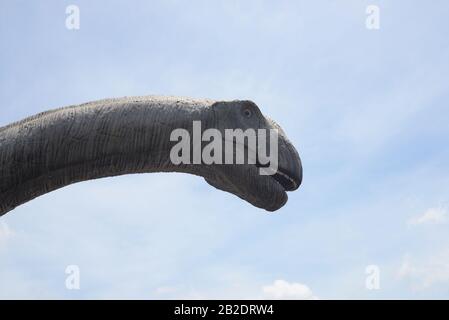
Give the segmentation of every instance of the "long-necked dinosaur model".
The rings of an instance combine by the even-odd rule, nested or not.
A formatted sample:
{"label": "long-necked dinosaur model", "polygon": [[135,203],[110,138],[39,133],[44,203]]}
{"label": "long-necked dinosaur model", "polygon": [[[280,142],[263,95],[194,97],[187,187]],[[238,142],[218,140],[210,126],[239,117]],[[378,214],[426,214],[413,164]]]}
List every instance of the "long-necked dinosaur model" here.
{"label": "long-necked dinosaur model", "polygon": [[[0,216],[34,198],[70,184],[91,179],[135,173],[164,172],[183,172],[202,176],[210,185],[236,195],[257,207],[274,212],[287,202],[287,191],[297,190],[302,180],[302,166],[297,152],[280,127],[262,114],[257,106],[251,101],[217,101],[170,97],[145,96],[103,100],[47,111],[0,128]],[[269,175],[260,174],[261,165],[258,160],[254,163],[235,164],[231,163],[205,163],[197,159],[189,163],[174,163],[171,154],[177,142],[173,138],[173,132],[183,132],[193,136],[194,122],[201,124],[202,130],[211,129],[223,133],[221,137],[225,140],[225,129],[278,130],[277,163],[275,174]],[[195,141],[187,158],[195,157]],[[199,149],[209,142],[201,140]],[[247,147],[248,139],[242,144]]]}

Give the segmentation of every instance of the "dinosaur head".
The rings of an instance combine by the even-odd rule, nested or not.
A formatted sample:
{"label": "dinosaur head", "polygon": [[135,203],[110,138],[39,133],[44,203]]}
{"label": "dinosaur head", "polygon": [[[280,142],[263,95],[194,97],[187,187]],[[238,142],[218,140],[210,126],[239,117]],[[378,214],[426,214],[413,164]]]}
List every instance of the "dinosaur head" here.
{"label": "dinosaur head", "polygon": [[[255,206],[270,211],[279,210],[287,201],[288,197],[286,191],[292,191],[298,188],[302,180],[302,165],[298,153],[280,126],[262,114],[256,104],[250,101],[217,102],[211,106],[214,119],[214,127],[221,132],[224,143],[231,141],[234,147],[234,158],[239,146],[247,152],[253,150],[256,157],[253,162],[248,161],[249,155],[243,164],[226,164],[214,165],[213,173],[205,178],[208,183],[217,188],[234,194]],[[251,146],[250,139],[245,138],[242,142],[231,138],[225,134],[228,129],[241,129],[240,133],[251,129],[257,134],[257,145],[256,150]],[[260,155],[261,136],[257,133],[266,132],[265,139],[265,155],[269,154],[270,161],[262,163]],[[271,133],[276,133],[277,148],[274,148],[271,142]],[[225,146],[222,151],[225,155]]]}

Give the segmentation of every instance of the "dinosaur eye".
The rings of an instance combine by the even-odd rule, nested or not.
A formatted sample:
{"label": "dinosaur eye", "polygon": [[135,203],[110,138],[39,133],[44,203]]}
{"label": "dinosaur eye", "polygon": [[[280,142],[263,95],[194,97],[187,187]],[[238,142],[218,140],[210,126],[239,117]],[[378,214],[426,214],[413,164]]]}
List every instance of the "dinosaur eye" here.
{"label": "dinosaur eye", "polygon": [[249,109],[245,109],[243,112],[243,113],[246,118],[250,118],[252,115],[252,111]]}

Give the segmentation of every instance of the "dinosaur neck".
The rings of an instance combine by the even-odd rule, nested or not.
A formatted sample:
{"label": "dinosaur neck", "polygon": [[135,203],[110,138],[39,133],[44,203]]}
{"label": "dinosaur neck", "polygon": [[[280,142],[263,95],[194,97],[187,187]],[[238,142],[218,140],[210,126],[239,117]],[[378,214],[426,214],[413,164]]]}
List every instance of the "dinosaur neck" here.
{"label": "dinosaur neck", "polygon": [[174,166],[170,160],[170,150],[174,142],[170,142],[170,134],[174,129],[183,128],[191,132],[193,120],[200,120],[205,127],[211,125],[214,120],[209,107],[213,101],[160,97],[134,97],[99,101],[45,112],[19,122],[0,128],[0,216],[11,210],[17,206],[41,195],[76,182],[104,177],[135,173],[166,171],[178,171],[199,174],[197,166]]}

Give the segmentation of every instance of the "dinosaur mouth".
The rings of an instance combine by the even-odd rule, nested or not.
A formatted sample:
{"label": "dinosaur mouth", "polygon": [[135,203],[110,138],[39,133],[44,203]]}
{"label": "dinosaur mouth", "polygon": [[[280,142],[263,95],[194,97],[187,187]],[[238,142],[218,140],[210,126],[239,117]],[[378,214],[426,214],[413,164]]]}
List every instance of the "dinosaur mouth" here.
{"label": "dinosaur mouth", "polygon": [[[291,170],[282,167],[278,167],[276,173],[269,176],[282,186],[285,191],[293,191],[299,188],[302,181],[302,167],[298,159],[299,167],[292,166]],[[256,153],[256,161],[255,165],[259,168],[269,168],[271,163],[265,164],[261,164],[258,156]],[[248,147],[245,145],[245,150]]]}
{"label": "dinosaur mouth", "polygon": [[287,191],[291,191],[295,190],[299,187],[299,183],[295,180],[294,175],[284,169],[278,169],[278,170],[274,175],[270,176],[275,180]]}
{"label": "dinosaur mouth", "polygon": [[[299,186],[301,182],[301,178],[302,174],[294,174],[288,170],[283,168],[278,168],[277,172],[274,174],[269,176],[276,181],[283,187],[285,191],[291,191],[296,190]],[[263,165],[259,163],[259,161],[256,162],[256,167],[261,168],[265,168],[270,166],[268,165]]]}

